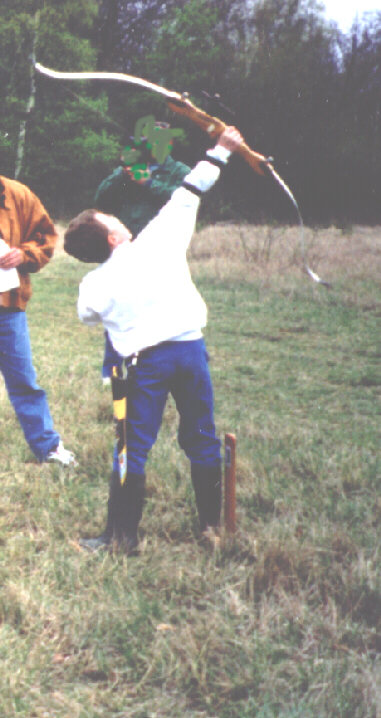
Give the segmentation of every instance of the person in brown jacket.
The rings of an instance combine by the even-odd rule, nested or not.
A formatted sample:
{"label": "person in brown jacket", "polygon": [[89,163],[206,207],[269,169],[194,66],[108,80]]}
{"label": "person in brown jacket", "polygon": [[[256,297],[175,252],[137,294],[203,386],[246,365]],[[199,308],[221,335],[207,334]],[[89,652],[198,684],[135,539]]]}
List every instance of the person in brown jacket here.
{"label": "person in brown jacket", "polygon": [[30,273],[39,271],[52,257],[57,238],[53,223],[38,197],[27,186],[0,175],[0,370],[3,375],[9,398],[14,408],[28,444],[39,461],[56,461],[64,466],[76,462],[72,453],[65,449],[59,435],[54,429],[45,391],[38,386],[32,360],[28,328],[25,309],[32,292],[30,278]]}

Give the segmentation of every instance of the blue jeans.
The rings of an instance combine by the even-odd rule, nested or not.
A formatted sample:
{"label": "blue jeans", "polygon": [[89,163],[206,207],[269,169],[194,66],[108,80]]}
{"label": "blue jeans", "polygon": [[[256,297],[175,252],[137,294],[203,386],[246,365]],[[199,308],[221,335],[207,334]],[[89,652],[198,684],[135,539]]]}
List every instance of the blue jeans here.
{"label": "blue jeans", "polygon": [[31,349],[26,314],[22,311],[0,311],[0,370],[4,377],[8,395],[24,433],[27,442],[33,452],[40,461],[44,461],[50,451],[58,445],[60,437],[54,430],[45,392],[38,385],[36,381],[36,373],[32,363]]}
{"label": "blue jeans", "polygon": [[[128,392],[127,450],[128,472],[139,474],[143,473],[148,454],[158,435],[168,394],[171,393],[174,398],[179,415],[178,441],[191,463],[207,467],[220,464],[220,441],[216,435],[213,412],[213,392],[208,363],[208,356],[204,339],[192,341],[166,342],[142,352],[139,357]],[[115,448],[113,470],[118,470],[117,452]]]}

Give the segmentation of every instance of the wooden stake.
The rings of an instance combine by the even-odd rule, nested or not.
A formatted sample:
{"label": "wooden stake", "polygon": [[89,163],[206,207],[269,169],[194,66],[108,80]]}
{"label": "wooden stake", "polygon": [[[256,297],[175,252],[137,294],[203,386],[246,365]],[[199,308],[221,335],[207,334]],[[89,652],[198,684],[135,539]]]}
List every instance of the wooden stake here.
{"label": "wooden stake", "polygon": [[234,434],[226,433],[225,436],[225,449],[224,502],[225,528],[227,532],[234,533],[236,529],[236,438]]}

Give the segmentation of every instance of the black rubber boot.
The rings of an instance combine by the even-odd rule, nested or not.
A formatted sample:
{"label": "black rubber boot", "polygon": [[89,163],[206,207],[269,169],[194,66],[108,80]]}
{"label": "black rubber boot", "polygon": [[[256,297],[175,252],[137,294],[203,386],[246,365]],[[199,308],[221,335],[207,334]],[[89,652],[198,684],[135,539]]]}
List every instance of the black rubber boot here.
{"label": "black rubber boot", "polygon": [[145,491],[145,474],[138,474],[128,473],[125,484],[121,488],[120,494],[118,498],[119,504],[114,513],[113,530],[113,535],[112,540],[116,548],[127,554],[137,553],[138,539],[137,533],[143,510]]}
{"label": "black rubber boot", "polygon": [[144,498],[145,475],[128,474],[125,483],[121,486],[118,472],[113,472],[110,481],[107,522],[105,529],[100,536],[92,538],[81,538],[78,543],[87,550],[92,552],[104,549],[117,548],[128,554],[135,552],[138,544],[137,531],[142,514]]}
{"label": "black rubber boot", "polygon": [[78,541],[81,546],[89,551],[95,551],[108,548],[111,544],[114,531],[114,523],[117,511],[120,501],[120,496],[121,486],[118,472],[112,472],[109,487],[108,509],[106,527],[102,534],[96,537],[90,538],[82,538]]}
{"label": "black rubber boot", "polygon": [[192,481],[195,493],[196,504],[198,512],[201,532],[205,532],[209,528],[218,529],[220,523],[220,519],[222,499],[222,475],[221,464],[210,466],[203,466],[196,464],[191,464],[191,473]]}

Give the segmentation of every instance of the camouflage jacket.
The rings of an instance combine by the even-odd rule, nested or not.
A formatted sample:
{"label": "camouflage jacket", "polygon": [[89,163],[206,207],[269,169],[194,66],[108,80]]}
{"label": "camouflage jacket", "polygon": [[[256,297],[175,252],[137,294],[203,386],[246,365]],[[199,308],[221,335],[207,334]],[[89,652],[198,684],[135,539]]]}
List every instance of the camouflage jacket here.
{"label": "camouflage jacket", "polygon": [[174,160],[169,155],[163,164],[154,166],[151,179],[146,185],[140,185],[130,179],[120,166],[99,185],[94,200],[95,207],[101,211],[118,217],[130,230],[134,237],[139,233],[158,212],[161,208],[170,198],[173,193],[181,184],[184,178],[190,171],[189,166]]}

